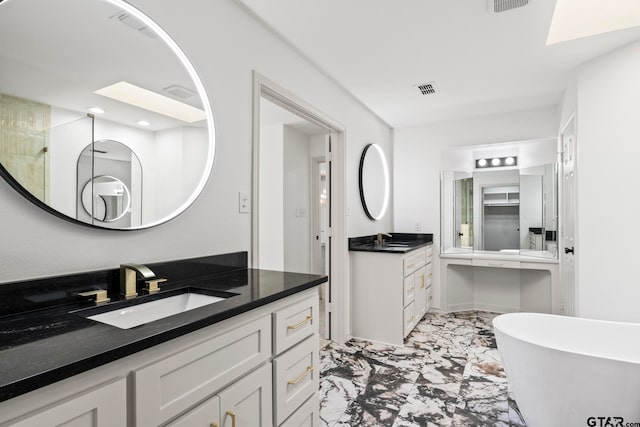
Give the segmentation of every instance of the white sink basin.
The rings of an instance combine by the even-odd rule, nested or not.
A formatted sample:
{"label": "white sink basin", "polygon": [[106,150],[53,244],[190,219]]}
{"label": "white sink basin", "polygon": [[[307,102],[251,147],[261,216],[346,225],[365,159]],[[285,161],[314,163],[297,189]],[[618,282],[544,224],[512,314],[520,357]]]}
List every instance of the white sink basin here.
{"label": "white sink basin", "polygon": [[89,319],[114,326],[123,329],[127,329],[194,309],[200,307],[225,300],[225,298],[194,293],[185,293],[146,303],[120,309],[116,309],[111,311],[87,317]]}

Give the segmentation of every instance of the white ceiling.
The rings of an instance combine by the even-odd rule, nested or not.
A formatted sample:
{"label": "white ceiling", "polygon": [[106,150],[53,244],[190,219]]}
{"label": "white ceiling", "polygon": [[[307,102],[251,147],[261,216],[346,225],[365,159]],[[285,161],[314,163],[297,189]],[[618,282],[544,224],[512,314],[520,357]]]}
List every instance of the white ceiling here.
{"label": "white ceiling", "polygon": [[[636,27],[546,46],[547,37],[556,0],[530,0],[528,6],[496,14],[488,13],[487,0],[321,0],[237,0],[391,126],[402,127],[431,122],[557,105],[575,67],[606,52],[640,38],[640,28]],[[439,94],[423,96],[414,85],[435,81]]]}

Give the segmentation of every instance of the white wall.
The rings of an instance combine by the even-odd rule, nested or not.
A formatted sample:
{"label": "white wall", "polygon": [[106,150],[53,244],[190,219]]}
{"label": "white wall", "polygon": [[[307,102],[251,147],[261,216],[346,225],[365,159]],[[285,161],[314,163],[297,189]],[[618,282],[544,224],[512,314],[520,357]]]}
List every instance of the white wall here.
{"label": "white wall", "polygon": [[308,273],[311,271],[310,262],[310,235],[311,231],[310,224],[311,213],[310,198],[311,193],[310,178],[310,138],[289,126],[284,125],[284,132],[283,164],[284,170],[283,182],[284,188],[284,207],[283,211],[284,229],[284,270],[289,271]]}
{"label": "white wall", "polygon": [[640,322],[640,288],[637,269],[638,245],[640,241],[638,184],[640,180],[637,174],[640,151],[640,81],[640,42],[636,42],[585,64],[578,71],[577,91],[578,131],[577,177],[578,183],[577,205],[578,219],[577,239],[578,287],[578,315],[583,317]]}
{"label": "white wall", "polygon": [[259,264],[262,269],[280,270],[284,269],[284,195],[283,176],[284,170],[283,163],[284,159],[283,150],[284,129],[283,125],[260,126],[259,177],[259,210],[260,214],[259,223]]}
{"label": "white wall", "polygon": [[133,4],[144,10],[169,32],[193,62],[211,99],[216,123],[216,157],[212,176],[202,194],[188,210],[170,222],[151,229],[129,232],[90,229],[59,219],[35,207],[4,182],[0,182],[0,234],[6,243],[0,251],[0,282],[114,267],[123,262],[150,262],[245,250],[250,250],[250,215],[238,213],[238,191],[250,193],[251,184],[252,98],[252,71],[256,70],[343,125],[347,131],[347,188],[346,203],[352,209],[346,225],[349,235],[368,234],[392,228],[391,214],[377,224],[367,220],[359,205],[357,174],[360,150],[368,142],[378,142],[390,155],[391,151],[391,132],[389,127],[309,63],[233,0],[186,0],[178,2],[160,2],[152,0],[132,0]]}
{"label": "white wall", "polygon": [[[415,227],[418,222],[423,232],[434,234],[434,254],[438,254],[440,246],[440,183],[439,176],[443,166],[442,152],[452,147],[556,137],[558,130],[557,108],[552,107],[455,121],[442,122],[407,128],[395,129],[393,161],[394,169],[394,232],[415,232]],[[438,257],[434,258],[434,301],[440,301],[439,281],[440,277]]]}

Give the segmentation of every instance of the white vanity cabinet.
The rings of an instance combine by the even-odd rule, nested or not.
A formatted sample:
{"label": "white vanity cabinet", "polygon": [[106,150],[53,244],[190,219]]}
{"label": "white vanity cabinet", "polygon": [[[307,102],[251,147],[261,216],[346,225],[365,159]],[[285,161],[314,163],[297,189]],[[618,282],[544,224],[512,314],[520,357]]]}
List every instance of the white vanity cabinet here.
{"label": "white vanity cabinet", "polygon": [[[318,298],[316,294],[290,304],[280,305],[273,312],[236,327],[193,347],[162,359],[134,372],[134,392],[136,403],[136,426],[157,426],[163,424],[209,396],[215,395],[182,416],[169,426],[209,426],[217,424],[221,427],[248,426],[257,427],[278,426],[319,390]],[[220,392],[220,386],[230,384]]]}
{"label": "white vanity cabinet", "polygon": [[319,422],[318,412],[319,366],[318,310],[319,306],[317,288],[312,288],[131,355],[127,357],[0,404],[0,427],[23,427],[57,425],[69,427],[148,427],[162,426],[183,427],[226,427],[317,426]]}
{"label": "white vanity cabinet", "polygon": [[271,320],[268,314],[246,324],[236,327],[197,345],[144,367],[133,372],[134,395],[136,411],[135,418],[137,426],[155,426],[163,424],[214,393],[226,385],[267,361],[271,356]]}
{"label": "white vanity cabinet", "polygon": [[2,424],[2,426],[27,427],[57,426],[64,427],[102,427],[125,426],[127,417],[126,396],[126,381],[124,377],[105,384],[102,384],[66,399],[57,402],[44,408],[35,411],[8,424]]}
{"label": "white vanity cabinet", "polygon": [[351,251],[353,295],[352,302],[353,324],[353,335],[359,338],[397,345],[403,345],[404,339],[421,319],[430,307],[432,267],[431,268],[432,247],[429,245],[404,253],[377,251]]}
{"label": "white vanity cabinet", "polygon": [[272,396],[271,365],[267,364],[239,380],[185,415],[167,425],[167,427],[220,427],[247,426],[264,427],[272,425]]}

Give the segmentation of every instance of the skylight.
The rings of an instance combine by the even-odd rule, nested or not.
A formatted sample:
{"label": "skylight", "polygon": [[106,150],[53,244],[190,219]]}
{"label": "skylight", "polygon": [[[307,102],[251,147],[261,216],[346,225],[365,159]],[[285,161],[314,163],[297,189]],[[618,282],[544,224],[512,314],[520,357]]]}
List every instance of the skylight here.
{"label": "skylight", "polygon": [[120,82],[95,91],[94,93],[129,104],[141,108],[170,117],[189,123],[193,123],[206,119],[206,113],[202,110],[157,93],[140,87],[124,81]]}

